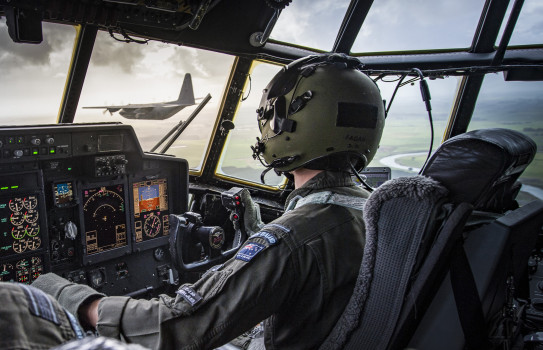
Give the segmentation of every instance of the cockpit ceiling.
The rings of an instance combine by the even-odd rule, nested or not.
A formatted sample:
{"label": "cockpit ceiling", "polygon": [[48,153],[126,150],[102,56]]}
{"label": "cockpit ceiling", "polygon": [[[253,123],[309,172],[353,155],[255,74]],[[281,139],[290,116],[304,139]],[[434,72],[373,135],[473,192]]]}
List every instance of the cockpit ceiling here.
{"label": "cockpit ceiling", "polygon": [[248,39],[252,33],[263,31],[275,11],[265,1],[241,0],[234,1],[208,0],[101,0],[94,1],[76,0],[35,1],[0,0],[0,15],[6,12],[8,8],[15,7],[38,13],[44,21],[95,25],[101,29],[110,31],[122,38],[125,34],[131,37],[152,39],[232,53],[255,53],[257,48],[251,46]]}
{"label": "cockpit ceiling", "polygon": [[[300,0],[237,0],[73,0],[0,0],[0,17],[13,8],[35,14],[38,26],[41,20],[45,21],[97,26],[100,30],[107,31],[118,40],[139,42],[149,39],[189,46],[251,58],[260,58],[285,63],[320,50],[274,40],[273,29],[279,17],[279,25],[283,15],[299,13],[299,8],[310,10],[307,6],[317,6],[316,3],[306,5]],[[362,53],[358,54],[368,69],[409,69],[414,66],[424,69],[455,69],[461,67],[486,66],[493,65],[496,52],[501,51],[504,60],[498,60],[501,65],[540,64],[543,60],[543,43],[535,43],[529,47],[511,47],[505,44],[503,48],[497,48],[498,31],[514,16],[507,17],[508,1],[500,2],[486,1],[479,19],[479,24],[473,35],[473,43],[467,42],[464,48],[430,49],[423,51],[404,51],[380,53]],[[351,49],[360,29],[371,15],[370,8],[378,6],[374,1],[351,1],[345,13],[338,13],[341,20],[339,31],[332,34],[337,39],[330,51],[354,54]],[[255,41],[259,34],[267,39]],[[270,40],[265,36],[271,32]],[[515,3],[514,7],[522,8]],[[461,71],[456,74],[466,73]]]}

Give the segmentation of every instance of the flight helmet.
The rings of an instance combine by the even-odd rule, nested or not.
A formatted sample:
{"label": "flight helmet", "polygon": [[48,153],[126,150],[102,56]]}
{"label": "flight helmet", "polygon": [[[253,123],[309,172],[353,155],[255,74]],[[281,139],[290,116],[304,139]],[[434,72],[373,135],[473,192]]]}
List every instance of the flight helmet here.
{"label": "flight helmet", "polygon": [[257,113],[258,124],[261,135],[253,149],[253,157],[259,159],[269,169],[273,168],[277,173],[285,173],[301,167],[328,170],[348,170],[351,163],[358,170],[363,169],[372,159],[378,147],[384,126],[384,104],[377,86],[367,75],[360,71],[362,65],[359,60],[342,54],[322,54],[309,56],[295,61],[283,68],[270,82],[265,89]]}

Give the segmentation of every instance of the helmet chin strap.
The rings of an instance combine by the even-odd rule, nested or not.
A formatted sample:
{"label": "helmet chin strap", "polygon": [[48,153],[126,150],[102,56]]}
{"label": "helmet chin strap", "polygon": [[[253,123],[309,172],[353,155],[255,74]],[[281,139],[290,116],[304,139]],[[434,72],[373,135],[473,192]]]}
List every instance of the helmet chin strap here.
{"label": "helmet chin strap", "polygon": [[261,177],[261,183],[265,185],[265,180],[264,178],[267,173],[271,170],[273,169],[278,176],[283,175],[284,175],[288,178],[291,179],[288,175],[287,177],[287,173],[288,172],[275,170],[274,168],[283,167],[287,166],[291,164],[299,158],[299,156],[287,156],[282,158],[276,159],[271,163],[269,164],[265,164],[262,160],[260,156],[260,154],[258,154],[258,158],[261,162],[266,168],[261,174],[260,179]]}

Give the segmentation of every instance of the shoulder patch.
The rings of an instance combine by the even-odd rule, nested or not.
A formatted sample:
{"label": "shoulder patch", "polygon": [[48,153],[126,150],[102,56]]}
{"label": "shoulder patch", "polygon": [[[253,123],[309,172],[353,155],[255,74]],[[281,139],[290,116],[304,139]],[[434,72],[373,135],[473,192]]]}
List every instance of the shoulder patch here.
{"label": "shoulder patch", "polygon": [[251,238],[256,237],[265,238],[263,239],[267,240],[270,245],[273,245],[277,243],[278,241],[276,235],[270,232],[265,231],[261,231],[251,236]]}
{"label": "shoulder patch", "polygon": [[235,258],[236,259],[248,262],[261,251],[265,249],[265,246],[259,243],[252,242],[247,244],[237,253],[237,254]]}
{"label": "shoulder patch", "polygon": [[51,301],[47,295],[39,289],[23,284],[19,284],[23,290],[27,298],[29,310],[33,315],[37,316],[52,322],[57,325],[61,324],[55,309]]}
{"label": "shoulder patch", "polygon": [[195,305],[202,300],[202,296],[201,296],[191,287],[187,285],[184,285],[175,292],[179,295],[192,306],[196,306]]}

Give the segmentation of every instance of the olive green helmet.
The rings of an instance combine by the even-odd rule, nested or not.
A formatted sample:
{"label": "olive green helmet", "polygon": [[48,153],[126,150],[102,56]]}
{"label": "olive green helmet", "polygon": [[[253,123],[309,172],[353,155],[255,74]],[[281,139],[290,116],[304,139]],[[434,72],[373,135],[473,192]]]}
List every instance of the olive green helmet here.
{"label": "olive green helmet", "polygon": [[[302,167],[321,169],[345,167],[345,162],[353,163],[359,171],[371,161],[378,147],[384,126],[384,104],[377,86],[370,78],[359,70],[363,66],[357,59],[341,54],[324,54],[311,56],[297,60],[287,66],[273,78],[265,89],[257,113],[261,138],[257,138],[257,143],[253,148],[253,157],[260,159],[266,167],[275,169],[276,172],[286,172]],[[332,168],[322,164],[333,164]],[[328,162],[318,162],[324,159]]]}

